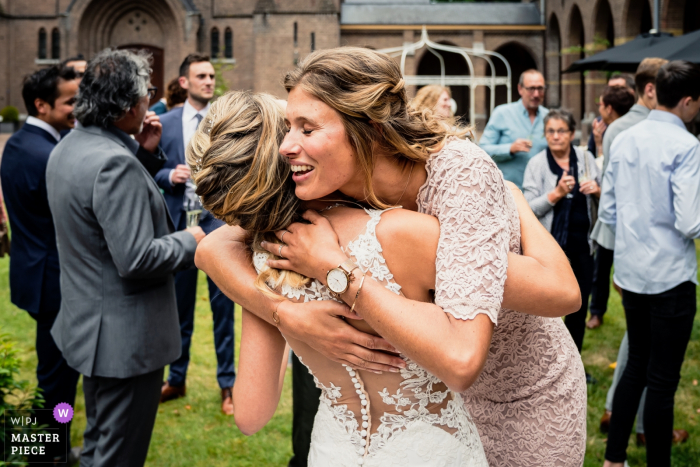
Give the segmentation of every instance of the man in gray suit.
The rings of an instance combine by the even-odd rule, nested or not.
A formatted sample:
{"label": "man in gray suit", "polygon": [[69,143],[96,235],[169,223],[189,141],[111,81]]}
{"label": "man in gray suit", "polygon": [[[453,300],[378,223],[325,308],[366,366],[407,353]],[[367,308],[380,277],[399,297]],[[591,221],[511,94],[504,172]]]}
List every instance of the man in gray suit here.
{"label": "man in gray suit", "polygon": [[[69,365],[83,374],[87,419],[81,466],[138,466],[144,464],[157,411],[164,368],[179,356],[181,348],[173,273],[192,266],[197,243],[205,236],[199,227],[176,233],[163,198],[149,171],[154,169],[144,159],[144,149],[156,153],[161,131],[160,122],[146,115],[151,92],[148,57],[123,50],[104,50],[91,61],[80,86],[74,113],[80,124],[52,150],[46,172],[48,199],[56,228],[62,300],[52,334]],[[128,135],[138,135],[136,141]]]}

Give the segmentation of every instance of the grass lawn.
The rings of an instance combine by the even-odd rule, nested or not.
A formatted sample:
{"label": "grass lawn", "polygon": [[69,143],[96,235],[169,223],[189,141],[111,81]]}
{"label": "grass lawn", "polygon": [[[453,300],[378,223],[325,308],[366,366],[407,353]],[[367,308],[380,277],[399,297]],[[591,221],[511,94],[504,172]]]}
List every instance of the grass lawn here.
{"label": "grass lawn", "polygon": [[[188,393],[186,398],[166,403],[160,407],[150,447],[147,466],[285,466],[291,455],[291,372],[288,372],[280,406],[273,419],[264,430],[252,437],[245,437],[236,428],[231,418],[221,415],[219,390],[216,381],[216,360],[213,346],[212,317],[208,304],[207,288],[204,275],[200,273],[195,327],[188,378]],[[588,398],[588,442],[585,466],[602,466],[606,436],[598,432],[598,422],[603,412],[605,397],[614,372],[609,366],[616,358],[618,347],[625,330],[625,321],[618,294],[613,291],[604,325],[599,329],[587,332],[584,344],[583,359],[586,368],[599,382],[589,387]],[[700,387],[696,384],[700,377],[700,313],[696,319],[676,398],[675,426],[689,430],[690,439],[687,443],[673,448],[673,465],[677,467],[700,465]],[[10,304],[8,285],[8,259],[4,258],[0,260],[0,332],[10,334],[21,351],[23,378],[35,381],[34,371],[36,363],[34,322],[27,313]],[[85,413],[81,387],[79,387],[72,433],[75,446],[82,444],[82,435],[85,425]],[[645,465],[645,450],[635,446],[631,439],[628,462],[631,467]],[[237,346],[240,333],[240,309],[236,314],[236,330]]]}

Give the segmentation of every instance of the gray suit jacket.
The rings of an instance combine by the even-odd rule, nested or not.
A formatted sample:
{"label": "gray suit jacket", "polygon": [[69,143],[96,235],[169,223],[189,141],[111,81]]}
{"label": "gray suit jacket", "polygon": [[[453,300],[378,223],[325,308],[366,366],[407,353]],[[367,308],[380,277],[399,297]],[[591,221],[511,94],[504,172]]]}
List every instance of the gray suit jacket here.
{"label": "gray suit jacket", "polygon": [[[635,104],[628,113],[614,121],[607,129],[604,135],[603,142],[603,152],[604,156],[603,171],[603,176],[610,161],[610,149],[615,138],[622,132],[630,128],[640,122],[646,119],[650,112],[648,108],[639,104]],[[603,247],[610,250],[614,250],[614,244],[615,234],[609,226],[597,220],[590,237]],[[601,179],[605,177],[601,176]]]}
{"label": "gray suit jacket", "polygon": [[189,232],[175,232],[163,196],[152,178],[135,156],[138,144],[121,130],[79,126],[60,142],[51,153],[46,172],[48,198],[55,225],[60,264],[61,308],[51,333],[69,365],[84,375],[123,378],[144,374],[163,367],[179,357],[181,346],[173,273],[193,265],[196,241]]}

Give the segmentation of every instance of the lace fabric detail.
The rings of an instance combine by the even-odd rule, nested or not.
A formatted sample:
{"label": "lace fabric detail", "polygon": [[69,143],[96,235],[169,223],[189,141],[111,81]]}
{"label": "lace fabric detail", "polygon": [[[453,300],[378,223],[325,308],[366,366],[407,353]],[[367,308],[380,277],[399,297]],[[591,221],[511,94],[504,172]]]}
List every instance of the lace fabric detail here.
{"label": "lace fabric detail", "polygon": [[[322,391],[322,405],[328,409],[319,410],[312,440],[323,436],[315,431],[319,428],[318,417],[330,413],[339,429],[331,430],[335,435],[334,443],[345,443],[352,448],[334,450],[332,455],[337,456],[341,451],[354,458],[351,463],[361,465],[415,465],[410,462],[395,463],[400,457],[387,459],[385,452],[393,452],[390,447],[405,444],[404,436],[421,437],[409,444],[411,450],[433,450],[433,445],[448,444],[452,453],[445,457],[452,460],[430,465],[461,466],[487,466],[486,459],[477,430],[459,394],[452,392],[438,379],[416,363],[403,356],[408,365],[397,374],[386,372],[380,375],[356,371],[348,367],[339,373],[337,369],[340,365],[329,361],[316,352],[289,338],[289,343],[313,376],[316,384]],[[365,230],[347,245],[345,250],[361,269],[394,293],[399,294],[401,289],[387,265],[382,253],[382,247],[376,236],[376,228],[384,211],[365,210],[369,217]],[[327,288],[314,280],[308,285],[300,289],[282,288],[283,295],[299,301],[333,299]],[[324,448],[312,445],[310,459],[317,459],[316,465],[350,465],[323,457]],[[266,253],[256,253],[253,258],[257,271],[265,270]],[[300,351],[314,358],[305,364]],[[351,403],[356,411],[349,408]]]}
{"label": "lace fabric detail", "polygon": [[419,192],[417,200],[419,212],[436,215],[440,221],[441,231],[436,267],[437,273],[436,303],[457,318],[469,319],[481,313],[487,314],[496,324],[487,361],[479,379],[461,396],[477,427],[490,465],[508,467],[530,467],[553,466],[581,467],[585,451],[586,431],[586,392],[585,375],[580,356],[561,318],[547,318],[501,309],[508,251],[520,254],[520,224],[514,199],[490,157],[471,141],[452,139],[427,162],[428,179]]}
{"label": "lace fabric detail", "polygon": [[508,211],[506,207],[506,195],[509,191],[503,181],[502,175],[495,164],[485,152],[469,141],[451,139],[441,151],[433,155],[426,165],[428,176],[426,183],[420,189],[417,201],[420,211],[439,218],[441,235],[437,253],[435,303],[447,312],[460,319],[469,319],[483,312],[496,324],[503,296],[503,289],[506,277],[508,248],[511,232]]}

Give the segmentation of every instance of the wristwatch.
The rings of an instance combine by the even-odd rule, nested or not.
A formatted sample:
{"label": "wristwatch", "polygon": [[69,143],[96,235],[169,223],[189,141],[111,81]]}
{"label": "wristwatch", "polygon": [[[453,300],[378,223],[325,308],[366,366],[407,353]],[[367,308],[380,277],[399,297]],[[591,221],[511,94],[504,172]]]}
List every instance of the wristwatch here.
{"label": "wristwatch", "polygon": [[327,273],[327,285],[332,294],[337,296],[348,290],[350,282],[353,281],[352,272],[359,267],[350,259],[348,259]]}

